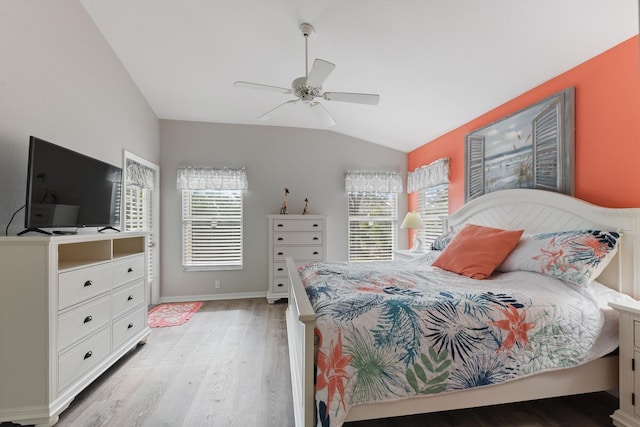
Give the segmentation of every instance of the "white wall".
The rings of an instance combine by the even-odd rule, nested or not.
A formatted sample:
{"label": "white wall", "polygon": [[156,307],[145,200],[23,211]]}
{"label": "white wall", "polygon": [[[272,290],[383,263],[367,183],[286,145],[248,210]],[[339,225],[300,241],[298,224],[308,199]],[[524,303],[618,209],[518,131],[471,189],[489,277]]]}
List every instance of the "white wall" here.
{"label": "white wall", "polygon": [[[126,149],[153,162],[159,163],[159,124],[157,118],[91,19],[77,0],[1,0],[0,5],[0,229],[3,234],[13,212],[24,205],[28,154],[28,137],[33,135],[118,166],[122,166],[123,149]],[[14,234],[23,228],[24,218],[22,210],[12,222],[9,234]]]}
{"label": "white wall", "polygon": [[[309,213],[328,215],[328,257],[332,260],[347,260],[347,199],[344,189],[344,175],[347,170],[385,170],[407,172],[407,157],[405,153],[325,130],[314,130],[261,126],[247,126],[160,120],[161,146],[161,228],[163,239],[161,249],[161,298],[165,300],[193,299],[200,297],[218,298],[231,296],[236,293],[245,293],[249,296],[265,295],[268,287],[268,247],[266,214],[278,214],[286,186],[290,191],[288,202],[289,214],[302,213],[305,198],[309,199]],[[239,271],[183,272],[181,264],[181,199],[176,187],[176,171],[179,166],[235,167],[246,166],[250,186],[244,197],[244,269]],[[404,193],[399,196],[399,221],[406,212],[407,199]],[[399,248],[407,248],[407,230],[399,230]],[[214,289],[214,280],[221,280],[221,289]]]}

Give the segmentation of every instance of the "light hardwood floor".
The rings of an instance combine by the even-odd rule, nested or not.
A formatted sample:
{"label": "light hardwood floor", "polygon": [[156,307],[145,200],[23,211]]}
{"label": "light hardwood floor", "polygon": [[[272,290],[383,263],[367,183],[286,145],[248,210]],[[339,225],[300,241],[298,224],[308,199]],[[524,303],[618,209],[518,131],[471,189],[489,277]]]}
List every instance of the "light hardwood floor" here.
{"label": "light hardwood floor", "polygon": [[[282,427],[293,426],[292,404],[284,314],[287,305],[281,302],[271,305],[264,299],[209,301],[183,326],[153,329],[147,343],[129,353],[81,394],[61,416],[57,426],[89,427],[108,426],[118,427],[139,426],[197,427],[201,426]],[[587,395],[432,414],[348,423],[347,427],[498,426],[612,426],[609,416],[617,407],[617,399],[605,392]],[[8,427],[11,423],[1,423],[0,427]]]}

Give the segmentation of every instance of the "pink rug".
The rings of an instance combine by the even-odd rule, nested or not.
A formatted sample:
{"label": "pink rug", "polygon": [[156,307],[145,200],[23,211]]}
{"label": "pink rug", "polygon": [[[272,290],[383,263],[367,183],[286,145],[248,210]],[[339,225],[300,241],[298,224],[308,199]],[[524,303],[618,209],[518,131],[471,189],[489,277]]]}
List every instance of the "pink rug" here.
{"label": "pink rug", "polygon": [[158,305],[149,310],[148,315],[148,323],[151,328],[174,326],[181,325],[188,321],[192,317],[194,313],[200,309],[204,302],[185,302],[183,303],[166,303]]}

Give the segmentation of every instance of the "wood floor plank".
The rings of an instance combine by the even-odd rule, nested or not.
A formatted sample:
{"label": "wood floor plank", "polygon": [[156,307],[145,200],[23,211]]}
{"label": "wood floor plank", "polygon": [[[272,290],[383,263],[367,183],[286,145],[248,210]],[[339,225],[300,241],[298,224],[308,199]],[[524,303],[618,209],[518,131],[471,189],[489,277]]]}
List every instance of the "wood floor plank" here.
{"label": "wood floor plank", "polygon": [[[130,352],[78,396],[60,418],[58,427],[201,427],[294,427],[290,380],[284,303],[268,304],[265,299],[254,299],[207,302],[185,325],[153,329],[147,343]],[[613,425],[609,416],[618,406],[617,398],[607,393],[595,393],[585,395],[412,416],[347,423],[344,427],[375,427],[472,426],[477,427],[514,426],[540,427],[567,426],[601,427]],[[0,427],[10,427],[12,423],[1,423]]]}

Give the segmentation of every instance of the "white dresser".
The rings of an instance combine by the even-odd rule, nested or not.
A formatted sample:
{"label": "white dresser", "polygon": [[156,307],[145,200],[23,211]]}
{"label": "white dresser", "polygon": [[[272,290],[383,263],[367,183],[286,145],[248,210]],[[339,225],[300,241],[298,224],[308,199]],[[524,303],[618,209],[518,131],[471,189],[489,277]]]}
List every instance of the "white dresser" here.
{"label": "white dresser", "polygon": [[326,260],[326,216],[320,215],[268,215],[269,243],[269,286],[267,296],[268,302],[272,303],[279,299],[288,297],[288,274],[285,258],[291,256],[297,265],[310,261]]}
{"label": "white dresser", "polygon": [[0,237],[0,421],[12,421],[20,424],[53,425],[77,394],[138,343],[145,340],[150,331],[147,325],[146,257],[147,233],[110,233],[50,237],[38,236]]}

